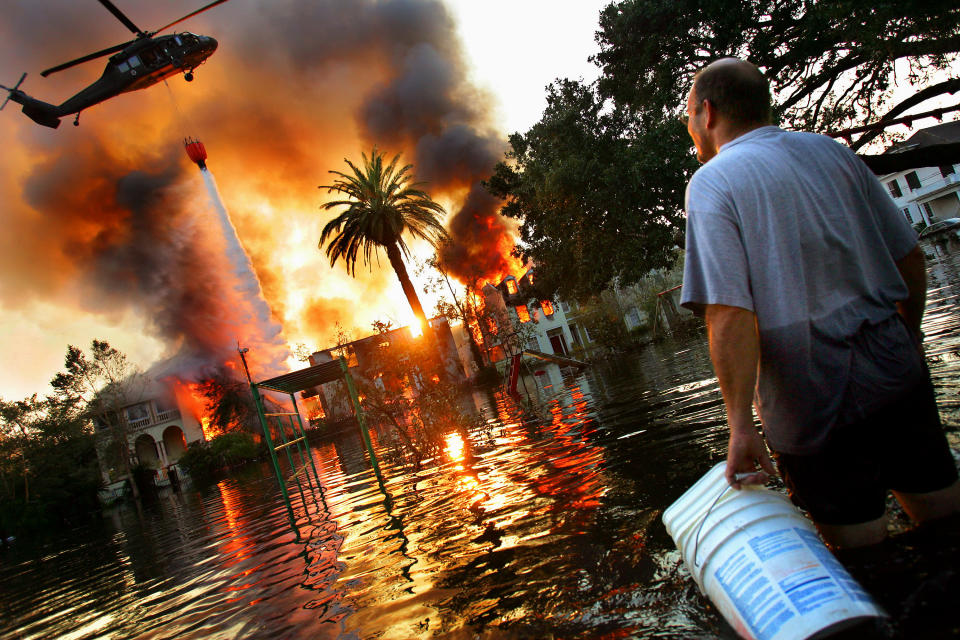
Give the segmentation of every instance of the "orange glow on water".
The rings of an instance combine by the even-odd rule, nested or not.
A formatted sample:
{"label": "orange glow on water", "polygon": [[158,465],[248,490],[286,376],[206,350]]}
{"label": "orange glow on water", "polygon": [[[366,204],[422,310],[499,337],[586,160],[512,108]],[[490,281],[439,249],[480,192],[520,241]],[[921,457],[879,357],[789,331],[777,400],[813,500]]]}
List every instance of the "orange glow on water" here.
{"label": "orange glow on water", "polygon": [[448,434],[445,438],[445,452],[454,462],[462,462],[464,458],[464,450],[465,444],[461,435],[456,432]]}

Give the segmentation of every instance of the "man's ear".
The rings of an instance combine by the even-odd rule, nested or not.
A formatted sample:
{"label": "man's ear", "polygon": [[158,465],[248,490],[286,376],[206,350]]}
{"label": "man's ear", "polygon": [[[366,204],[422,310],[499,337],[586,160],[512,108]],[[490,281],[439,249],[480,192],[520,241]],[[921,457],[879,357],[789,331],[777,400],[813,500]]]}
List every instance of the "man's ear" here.
{"label": "man's ear", "polygon": [[710,129],[716,127],[718,120],[718,114],[714,106],[710,100],[704,100],[701,107],[706,111],[705,124],[706,128]]}

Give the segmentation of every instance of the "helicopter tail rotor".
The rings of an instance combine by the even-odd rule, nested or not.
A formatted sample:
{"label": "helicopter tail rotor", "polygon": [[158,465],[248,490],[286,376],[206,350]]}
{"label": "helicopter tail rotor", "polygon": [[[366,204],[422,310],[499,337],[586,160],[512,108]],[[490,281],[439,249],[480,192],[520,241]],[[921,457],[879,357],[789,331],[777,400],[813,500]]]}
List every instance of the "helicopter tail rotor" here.
{"label": "helicopter tail rotor", "polygon": [[21,77],[13,88],[10,88],[0,84],[0,89],[8,91],[8,94],[6,98],[0,106],[0,111],[4,110],[3,109],[9,101],[14,92],[19,90],[19,87],[25,79],[28,73],[24,72]]}

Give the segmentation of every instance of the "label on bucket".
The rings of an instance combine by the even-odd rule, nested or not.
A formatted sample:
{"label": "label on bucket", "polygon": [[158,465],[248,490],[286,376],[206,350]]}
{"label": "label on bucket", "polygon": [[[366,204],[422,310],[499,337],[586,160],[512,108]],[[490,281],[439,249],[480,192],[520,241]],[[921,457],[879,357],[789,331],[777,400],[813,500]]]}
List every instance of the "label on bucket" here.
{"label": "label on bucket", "polygon": [[837,561],[814,533],[798,528],[785,528],[751,538],[726,559],[714,572],[714,576],[741,615],[745,623],[756,638],[765,640],[774,638],[786,622],[798,616],[815,615],[823,608],[842,599],[871,602],[868,596]]}

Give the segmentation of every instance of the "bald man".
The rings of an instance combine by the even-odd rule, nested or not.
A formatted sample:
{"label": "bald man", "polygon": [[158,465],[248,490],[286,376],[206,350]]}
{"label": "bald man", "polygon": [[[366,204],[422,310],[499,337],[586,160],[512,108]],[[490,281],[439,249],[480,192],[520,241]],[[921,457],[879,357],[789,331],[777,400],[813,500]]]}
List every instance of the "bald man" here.
{"label": "bald man", "polygon": [[[847,147],[820,135],[784,131],[770,124],[769,83],[751,63],[730,57],[713,63],[697,73],[687,101],[688,130],[703,166],[692,177],[686,193],[687,233],[682,305],[706,316],[712,359],[726,407],[730,433],[726,476],[732,487],[761,482],[776,471],[767,450],[768,444],[794,501],[809,512],[827,542],[838,548],[878,543],[886,536],[885,499],[890,490],[916,522],[940,517],[960,511],[960,489],[956,467],[941,426],[921,348],[920,326],[925,303],[926,267],[914,233],[874,175]],[[756,405],[767,444],[753,425],[752,405]]]}

